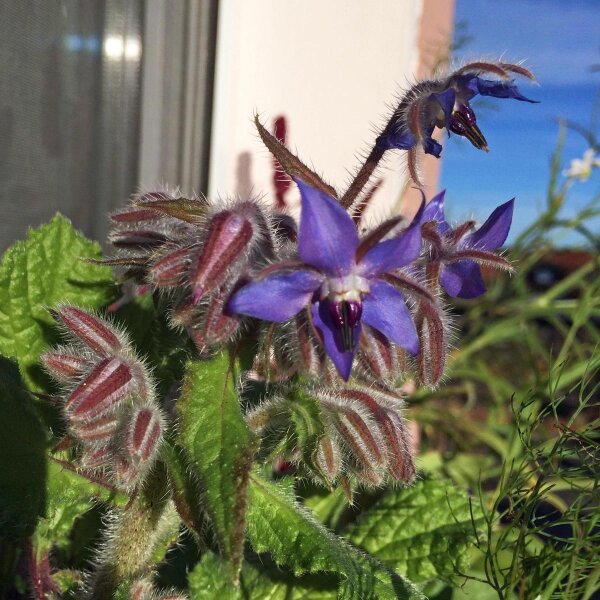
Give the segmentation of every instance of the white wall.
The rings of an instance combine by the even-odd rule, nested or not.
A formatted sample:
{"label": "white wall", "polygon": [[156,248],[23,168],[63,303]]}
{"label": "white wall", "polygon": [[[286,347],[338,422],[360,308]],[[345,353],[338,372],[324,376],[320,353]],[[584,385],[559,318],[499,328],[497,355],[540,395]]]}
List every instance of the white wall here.
{"label": "white wall", "polygon": [[[239,0],[221,0],[219,10],[216,75],[210,165],[210,195],[223,197],[246,191],[238,172],[240,157],[250,157],[249,176],[255,193],[273,195],[271,157],[261,144],[252,123],[253,114],[258,111],[264,124],[271,128],[274,118],[283,113],[288,119],[288,146],[310,165],[315,165],[320,173],[339,190],[344,191],[350,172],[359,164],[356,154],[365,150],[374,139],[373,124],[381,124],[395,95],[416,73],[419,60],[417,46],[422,0]],[[386,161],[384,186],[377,192],[373,210],[380,214],[396,204],[406,179],[402,159],[397,155]],[[293,189],[289,196],[296,198],[297,191]]]}

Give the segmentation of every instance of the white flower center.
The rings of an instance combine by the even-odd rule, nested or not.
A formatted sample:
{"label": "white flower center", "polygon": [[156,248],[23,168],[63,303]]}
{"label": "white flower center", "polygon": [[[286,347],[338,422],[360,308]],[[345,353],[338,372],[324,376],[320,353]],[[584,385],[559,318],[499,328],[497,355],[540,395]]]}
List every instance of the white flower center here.
{"label": "white flower center", "polygon": [[370,291],[369,283],[367,279],[357,274],[352,273],[343,277],[331,278],[326,279],[321,287],[320,300],[328,299],[333,302],[361,302],[362,296]]}

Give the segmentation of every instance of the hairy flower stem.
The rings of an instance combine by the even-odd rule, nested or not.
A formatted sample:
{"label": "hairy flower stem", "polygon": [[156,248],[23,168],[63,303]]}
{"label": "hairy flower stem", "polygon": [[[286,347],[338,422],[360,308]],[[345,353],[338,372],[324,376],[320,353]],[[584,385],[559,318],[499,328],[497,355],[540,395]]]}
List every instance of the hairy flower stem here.
{"label": "hairy flower stem", "polygon": [[340,200],[341,205],[346,209],[351,206],[366,184],[367,184],[378,165],[386,150],[375,145],[372,149],[347,190]]}
{"label": "hairy flower stem", "polygon": [[161,540],[164,521],[169,521],[170,512],[174,510],[169,493],[166,470],[161,462],[149,476],[138,496],[124,509],[120,512],[109,526],[104,547],[100,553],[98,566],[92,577],[87,600],[105,600],[113,597],[117,589],[123,582],[143,576],[152,563],[153,553],[157,544]]}

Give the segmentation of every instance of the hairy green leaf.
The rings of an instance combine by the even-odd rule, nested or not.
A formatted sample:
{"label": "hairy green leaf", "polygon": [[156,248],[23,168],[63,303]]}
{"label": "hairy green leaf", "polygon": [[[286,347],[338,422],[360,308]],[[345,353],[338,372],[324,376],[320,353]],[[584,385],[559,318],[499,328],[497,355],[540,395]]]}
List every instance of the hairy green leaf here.
{"label": "hairy green leaf", "polygon": [[227,580],[225,566],[215,554],[207,553],[188,577],[191,600],[212,600],[217,597],[221,600],[329,600],[336,597],[337,578],[322,574],[295,577],[290,573],[268,564],[269,560],[260,557],[252,564],[245,562],[241,569],[239,586],[233,586]]}
{"label": "hairy green leaf", "polygon": [[221,354],[209,362],[196,362],[188,364],[182,392],[177,408],[180,416],[181,443],[188,452],[200,482],[207,511],[217,536],[223,557],[230,566],[230,577],[236,581],[242,558],[246,517],[248,476],[252,464],[255,441],[242,415],[235,387],[235,374],[232,362],[226,354]]}
{"label": "hairy green leaf", "polygon": [[260,553],[269,551],[276,562],[288,566],[296,575],[325,571],[340,574],[341,582],[338,598],[361,600],[374,600],[424,598],[412,584],[374,559],[356,550],[319,524],[306,509],[299,506],[291,494],[283,488],[252,474],[249,490],[248,534],[254,550]]}
{"label": "hairy green leaf", "polygon": [[33,532],[38,517],[43,514],[46,501],[46,458],[47,434],[35,410],[33,400],[25,390],[16,364],[0,356],[0,536],[15,537],[27,536]]}
{"label": "hairy green leaf", "polygon": [[47,381],[38,363],[39,356],[44,347],[56,341],[56,331],[47,310],[60,302],[69,302],[85,308],[95,309],[105,306],[115,297],[116,288],[113,282],[110,268],[86,263],[82,259],[99,257],[101,252],[98,244],[88,241],[73,229],[69,221],[58,214],[50,223],[29,232],[27,240],[17,242],[5,254],[0,265],[0,353],[17,359],[20,370],[27,385],[36,391],[45,390]]}
{"label": "hairy green leaf", "polygon": [[65,545],[68,541],[75,521],[87,511],[98,503],[111,500],[116,504],[125,505],[126,497],[117,493],[98,483],[93,482],[58,462],[53,460],[48,460],[47,503],[44,517],[40,520],[35,535],[37,548],[49,550],[52,545]]}
{"label": "hairy green leaf", "polygon": [[436,577],[450,578],[456,573],[456,569],[464,569],[469,548],[473,546],[474,538],[470,504],[466,493],[447,482],[436,480],[418,481],[413,487],[394,490],[388,493],[370,509],[361,515],[344,533],[349,540],[375,556],[390,567],[398,570],[414,581],[422,581]]}

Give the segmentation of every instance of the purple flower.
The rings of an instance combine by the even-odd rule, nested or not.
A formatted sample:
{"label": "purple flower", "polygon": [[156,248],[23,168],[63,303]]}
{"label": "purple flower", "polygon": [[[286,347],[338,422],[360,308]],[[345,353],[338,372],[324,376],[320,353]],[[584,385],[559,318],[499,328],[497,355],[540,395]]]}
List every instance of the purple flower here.
{"label": "purple flower", "polygon": [[450,296],[469,299],[482,295],[486,291],[479,264],[482,264],[511,271],[511,265],[507,260],[493,252],[505,242],[512,222],[514,198],[495,209],[482,226],[473,231],[475,223],[471,221],[465,222],[452,229],[444,217],[444,191],[431,200],[422,213],[423,237],[430,243],[432,250],[431,261],[427,267],[438,275],[440,284]]}
{"label": "purple flower", "polygon": [[274,264],[262,271],[257,280],[243,287],[232,296],[228,306],[230,312],[248,315],[269,321],[284,322],[306,307],[310,308],[313,325],[319,333],[325,349],[343,379],[348,379],[361,332],[361,322],[366,323],[412,354],[418,353],[419,344],[416,330],[402,294],[396,287],[387,281],[385,275],[410,263],[418,257],[421,247],[420,221],[416,218],[403,234],[375,243],[372,235],[360,241],[352,219],[335,199],[297,179],[301,194],[302,210],[298,236],[298,251],[301,261]]}
{"label": "purple flower", "polygon": [[[501,98],[511,98],[522,101],[535,102],[522,95],[511,77],[511,72],[533,80],[533,74],[522,66],[503,63],[476,62],[464,66],[445,78],[419,83],[406,94],[396,112],[397,118],[393,119],[376,141],[381,149],[399,149],[410,150],[420,145],[426,153],[439,157],[443,147],[432,137],[435,127],[466,137],[476,148],[488,151],[487,141],[477,125],[476,115],[468,102],[477,95]],[[503,79],[491,80],[480,77],[481,73],[490,73]]]}

